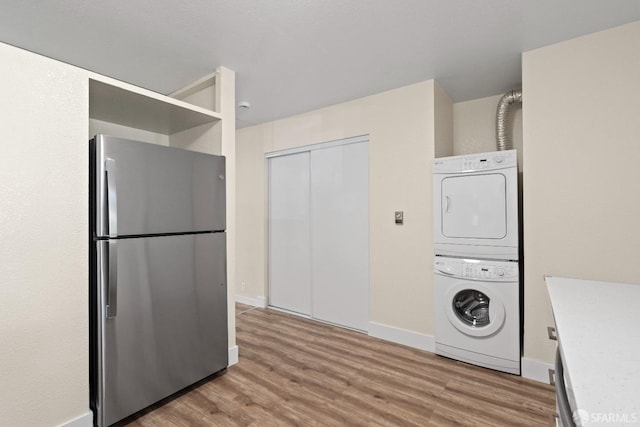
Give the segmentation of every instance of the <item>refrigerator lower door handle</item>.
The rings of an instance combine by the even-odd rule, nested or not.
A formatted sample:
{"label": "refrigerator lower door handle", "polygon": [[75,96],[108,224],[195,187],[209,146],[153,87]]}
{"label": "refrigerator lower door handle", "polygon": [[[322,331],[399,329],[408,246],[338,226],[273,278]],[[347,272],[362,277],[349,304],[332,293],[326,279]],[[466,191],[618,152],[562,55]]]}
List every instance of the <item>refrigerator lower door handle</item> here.
{"label": "refrigerator lower door handle", "polygon": [[109,240],[107,247],[107,256],[105,257],[108,263],[107,268],[108,273],[106,295],[107,299],[106,304],[106,318],[115,318],[117,314],[117,291],[118,287],[117,274],[117,240]]}

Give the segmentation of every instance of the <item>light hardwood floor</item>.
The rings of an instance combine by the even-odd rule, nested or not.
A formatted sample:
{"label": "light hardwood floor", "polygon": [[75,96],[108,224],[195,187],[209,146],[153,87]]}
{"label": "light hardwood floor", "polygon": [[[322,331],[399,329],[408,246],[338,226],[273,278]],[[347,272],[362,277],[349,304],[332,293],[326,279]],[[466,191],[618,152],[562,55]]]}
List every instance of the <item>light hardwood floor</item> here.
{"label": "light hardwood floor", "polygon": [[237,340],[240,350],[239,363],[220,374],[199,383],[180,395],[156,405],[128,423],[128,427],[187,426],[439,426],[465,425],[492,426],[549,426],[555,411],[554,391],[552,387],[516,376],[500,373],[454,361],[428,353],[376,339],[360,333],[268,309],[259,309],[237,304]]}

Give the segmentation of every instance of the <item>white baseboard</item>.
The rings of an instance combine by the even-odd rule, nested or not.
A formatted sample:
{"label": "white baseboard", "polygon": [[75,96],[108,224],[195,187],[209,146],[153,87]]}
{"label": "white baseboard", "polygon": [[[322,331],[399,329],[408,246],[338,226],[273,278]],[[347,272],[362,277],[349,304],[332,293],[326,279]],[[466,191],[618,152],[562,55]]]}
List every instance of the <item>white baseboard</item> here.
{"label": "white baseboard", "polygon": [[[423,350],[431,352],[435,352],[435,340],[433,336],[415,332],[374,322],[369,322],[369,328],[368,335],[396,343]],[[554,370],[555,368],[554,364],[543,362],[533,359],[522,357],[521,362],[521,376],[530,379],[547,384],[550,384],[549,375],[549,369]]]}
{"label": "white baseboard", "polygon": [[248,297],[240,295],[235,295],[235,300],[236,302],[260,308],[266,308],[267,306],[266,296],[259,296],[255,298]]}
{"label": "white baseboard", "polygon": [[555,370],[554,364],[550,363],[543,362],[533,359],[523,357],[521,360],[521,373],[522,377],[534,380],[540,382],[548,384],[550,383],[549,378],[549,369]]}
{"label": "white baseboard", "polygon": [[58,427],[93,427],[93,413],[90,411],[86,413],[62,424]]}
{"label": "white baseboard", "polygon": [[231,366],[237,364],[239,360],[239,348],[236,344],[228,349],[228,366]]}
{"label": "white baseboard", "polygon": [[368,335],[396,343],[423,350],[431,352],[435,352],[435,341],[433,336],[382,324],[374,322],[369,322],[369,326]]}

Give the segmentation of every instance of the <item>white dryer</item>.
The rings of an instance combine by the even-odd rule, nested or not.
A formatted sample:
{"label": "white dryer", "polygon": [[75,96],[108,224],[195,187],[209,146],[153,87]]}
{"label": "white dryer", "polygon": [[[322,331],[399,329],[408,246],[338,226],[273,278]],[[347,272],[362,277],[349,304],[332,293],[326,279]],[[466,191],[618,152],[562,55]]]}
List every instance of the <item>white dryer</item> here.
{"label": "white dryer", "polygon": [[520,348],[519,271],[517,262],[461,259],[437,256],[434,263],[435,283],[435,352],[440,355],[476,365],[514,374],[520,374]]}
{"label": "white dryer", "polygon": [[518,260],[518,183],[516,150],[457,156],[435,159],[433,163],[434,224],[434,250],[437,255],[514,260]]}

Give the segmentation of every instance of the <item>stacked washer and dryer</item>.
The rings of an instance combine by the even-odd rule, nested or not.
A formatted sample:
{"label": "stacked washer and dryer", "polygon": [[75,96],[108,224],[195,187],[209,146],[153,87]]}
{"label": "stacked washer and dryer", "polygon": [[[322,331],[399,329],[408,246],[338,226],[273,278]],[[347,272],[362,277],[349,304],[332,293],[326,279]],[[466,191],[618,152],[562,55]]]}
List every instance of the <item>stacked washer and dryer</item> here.
{"label": "stacked washer and dryer", "polygon": [[440,355],[473,364],[513,374],[520,374],[521,328],[518,216],[518,182],[516,150],[440,158],[433,161],[434,201],[434,233],[435,339],[435,352]]}

